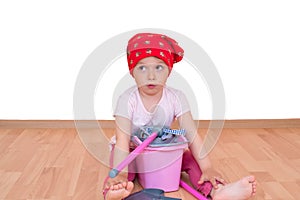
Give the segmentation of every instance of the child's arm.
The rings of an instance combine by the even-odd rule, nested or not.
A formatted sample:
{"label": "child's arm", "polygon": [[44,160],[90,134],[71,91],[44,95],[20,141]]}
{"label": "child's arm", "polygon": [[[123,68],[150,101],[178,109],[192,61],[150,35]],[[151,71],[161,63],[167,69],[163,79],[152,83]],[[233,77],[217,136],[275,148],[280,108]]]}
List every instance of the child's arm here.
{"label": "child's arm", "polygon": [[178,118],[179,123],[181,128],[186,130],[187,134],[186,134],[188,141],[189,139],[190,145],[189,147],[202,172],[202,175],[199,181],[200,184],[204,182],[205,181],[210,181],[216,188],[217,186],[217,182],[215,181],[220,181],[221,183],[225,183],[225,181],[221,178],[219,173],[214,170],[211,163],[208,155],[207,154],[204,158],[200,158],[200,152],[205,149],[202,150],[203,146],[203,142],[201,138],[198,133],[197,128],[191,114],[191,112],[186,112]]}
{"label": "child's arm", "polygon": [[[129,152],[130,137],[131,127],[131,123],[129,119],[122,117],[118,116],[117,115],[115,119],[116,127],[116,144],[114,150],[114,154],[113,167],[115,167],[128,156]],[[126,167],[114,178],[108,180],[108,185],[112,185],[120,182],[127,181],[128,169],[128,167]]]}

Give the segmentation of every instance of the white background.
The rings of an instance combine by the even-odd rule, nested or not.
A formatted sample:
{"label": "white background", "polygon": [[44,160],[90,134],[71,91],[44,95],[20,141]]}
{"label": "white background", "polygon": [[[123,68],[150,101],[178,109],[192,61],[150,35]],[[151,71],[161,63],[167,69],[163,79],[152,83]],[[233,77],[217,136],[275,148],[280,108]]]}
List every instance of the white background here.
{"label": "white background", "polygon": [[[171,30],[182,34],[199,44],[213,61],[219,73],[224,85],[226,98],[226,119],[300,118],[299,74],[300,60],[300,7],[297,0],[267,1],[263,0],[243,1],[239,0],[217,1],[164,1],[160,0],[144,1],[133,0],[105,1],[64,1],[60,0],[40,1],[12,1],[0,1],[0,119],[73,119],[73,94],[75,82],[82,65],[91,52],[105,41],[120,33],[142,28],[158,28]],[[112,119],[112,97],[115,86],[127,71],[127,64],[124,56],[112,64],[112,70],[105,75],[98,85],[98,89],[95,93],[95,111],[98,119]],[[211,119],[212,106],[210,102],[210,97],[205,84],[199,76],[192,79],[191,85],[197,99],[199,110],[199,119]],[[179,73],[188,67],[184,61],[176,66]]]}

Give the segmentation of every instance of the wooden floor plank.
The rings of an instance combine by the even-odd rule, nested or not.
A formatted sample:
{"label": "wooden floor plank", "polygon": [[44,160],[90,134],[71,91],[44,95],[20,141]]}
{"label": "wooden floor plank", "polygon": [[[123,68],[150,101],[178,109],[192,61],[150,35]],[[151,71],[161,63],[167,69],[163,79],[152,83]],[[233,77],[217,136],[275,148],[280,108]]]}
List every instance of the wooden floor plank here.
{"label": "wooden floor plank", "polygon": [[[5,129],[0,129],[0,199],[9,200],[41,199],[86,200],[103,199],[101,192],[104,178],[110,169],[99,160],[108,158],[108,148],[103,146],[115,132],[110,128],[104,130],[107,139],[99,143],[96,130],[88,132],[91,137],[84,141],[77,133],[76,129],[70,128],[63,128],[55,129],[47,128]],[[297,199],[300,187],[300,153],[299,149],[300,139],[300,128],[261,129],[242,129],[224,129],[210,156],[214,165],[224,176],[227,180],[231,182],[249,174],[255,175],[258,182],[258,195],[251,199]],[[196,199],[181,188],[177,192],[167,193],[167,196],[191,200]],[[207,129],[200,129],[200,134],[205,136]],[[136,182],[135,191],[141,190],[140,185]],[[187,176],[183,174],[183,178],[188,181]],[[102,155],[92,155],[97,152]],[[89,143],[84,146],[83,141]],[[87,151],[86,147],[93,148]]]}
{"label": "wooden floor plank", "polygon": [[4,199],[9,192],[10,192],[16,181],[17,181],[21,174],[21,172],[0,172],[0,199]]}
{"label": "wooden floor plank", "polygon": [[279,182],[265,182],[261,184],[266,194],[265,197],[267,199],[296,199],[296,196],[293,197]]}

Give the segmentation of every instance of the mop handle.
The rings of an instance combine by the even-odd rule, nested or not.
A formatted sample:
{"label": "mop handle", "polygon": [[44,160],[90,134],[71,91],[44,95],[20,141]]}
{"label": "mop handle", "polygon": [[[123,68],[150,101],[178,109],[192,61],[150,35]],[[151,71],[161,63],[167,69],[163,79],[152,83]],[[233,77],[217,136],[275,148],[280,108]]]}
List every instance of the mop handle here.
{"label": "mop handle", "polygon": [[183,181],[181,179],[180,182],[181,187],[182,187],[191,194],[199,200],[207,200],[207,198],[206,198],[193,188]]}
{"label": "mop handle", "polygon": [[119,172],[123,169],[137,157],[157,136],[159,134],[156,132],[154,132],[145,140],[130,153],[117,167],[112,169],[109,173],[109,177],[113,178],[117,176]]}

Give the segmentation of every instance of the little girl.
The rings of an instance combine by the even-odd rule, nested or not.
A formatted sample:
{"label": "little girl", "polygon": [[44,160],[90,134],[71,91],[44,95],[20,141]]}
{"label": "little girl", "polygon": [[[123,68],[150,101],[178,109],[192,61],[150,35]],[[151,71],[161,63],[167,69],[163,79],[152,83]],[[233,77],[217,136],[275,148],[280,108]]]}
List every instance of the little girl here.
{"label": "little girl", "polygon": [[[111,153],[112,165],[115,166],[128,156],[131,146],[131,135],[144,126],[152,126],[161,127],[170,126],[174,119],[178,120],[181,129],[186,130],[186,136],[189,142],[189,149],[184,152],[182,163],[182,171],[186,172],[189,176],[190,181],[194,188],[205,196],[214,199],[234,200],[247,199],[255,194],[256,190],[256,181],[254,176],[247,176],[236,182],[227,184],[216,170],[212,166],[208,156],[201,159],[199,157],[199,152],[202,146],[202,141],[197,132],[197,128],[193,120],[189,106],[184,94],[180,91],[166,86],[166,82],[173,68],[173,64],[182,60],[184,50],[178,45],[176,41],[169,37],[164,35],[152,33],[141,33],[134,36],[129,40],[127,48],[127,57],[129,70],[137,85],[129,89],[122,94],[119,98],[114,115],[116,123],[116,135],[114,139],[114,145]],[[106,181],[104,191],[105,200],[119,200],[129,196],[134,186],[132,181],[135,179],[134,162],[127,167],[114,178],[110,178]]]}

